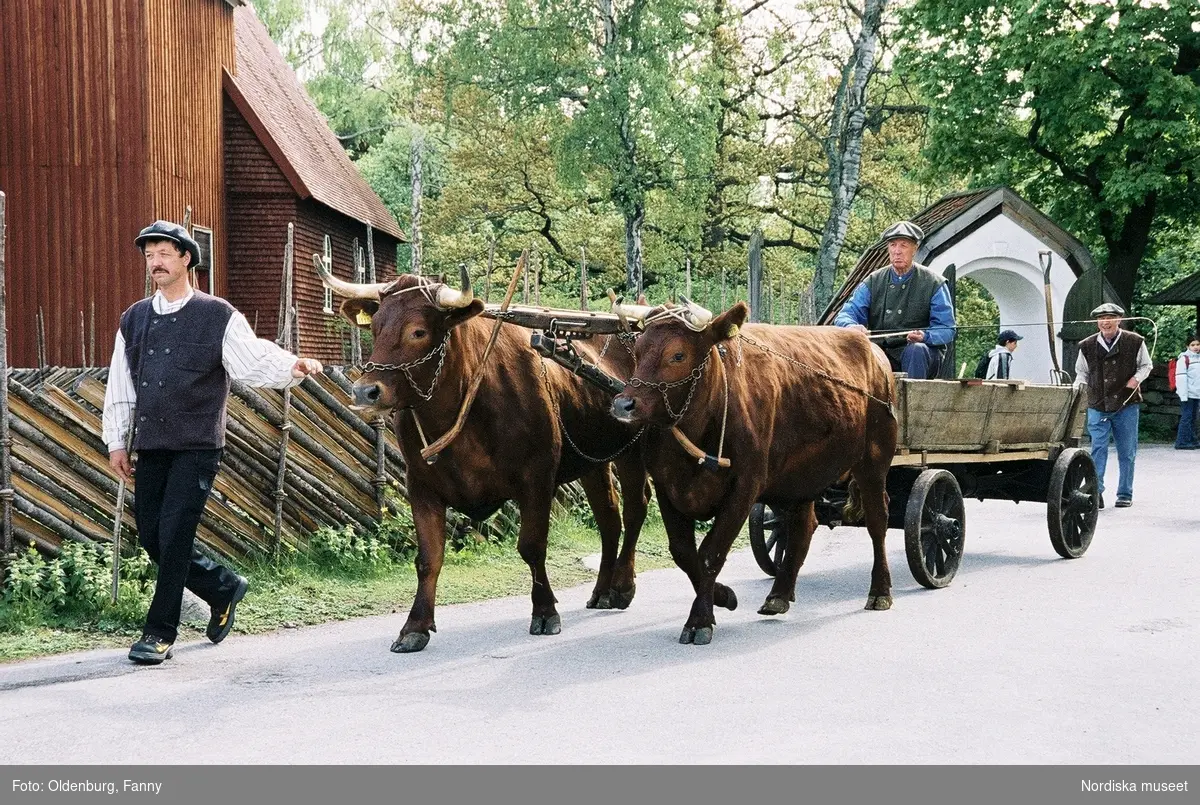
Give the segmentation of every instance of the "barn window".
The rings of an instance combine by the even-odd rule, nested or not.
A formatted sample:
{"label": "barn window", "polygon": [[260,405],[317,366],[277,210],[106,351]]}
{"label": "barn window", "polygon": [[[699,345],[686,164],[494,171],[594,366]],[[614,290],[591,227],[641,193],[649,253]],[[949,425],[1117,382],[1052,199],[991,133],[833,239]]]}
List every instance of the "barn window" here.
{"label": "barn window", "polygon": [[215,256],[213,251],[214,239],[212,230],[208,228],[199,226],[192,226],[192,236],[200,247],[201,253],[200,264],[195,273],[196,287],[200,290],[210,294],[215,294]]}
{"label": "barn window", "polygon": [[323,312],[327,314],[334,314],[333,306],[333,293],[331,289],[327,287],[323,287]]}

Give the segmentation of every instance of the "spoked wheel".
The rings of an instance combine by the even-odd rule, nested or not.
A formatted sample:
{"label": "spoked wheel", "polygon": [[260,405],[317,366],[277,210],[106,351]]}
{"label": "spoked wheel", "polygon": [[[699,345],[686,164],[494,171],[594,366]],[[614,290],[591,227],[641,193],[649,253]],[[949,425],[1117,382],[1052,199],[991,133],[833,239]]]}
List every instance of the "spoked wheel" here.
{"label": "spoked wheel", "polygon": [[1090,454],[1083,449],[1069,448],[1062,451],[1053,465],[1047,496],[1047,511],[1050,540],[1056,552],[1065,559],[1078,558],[1086,552],[1092,540],[1097,520],[1099,495],[1096,471]]}
{"label": "spoked wheel", "polygon": [[956,574],[960,564],[965,538],[965,513],[961,489],[953,474],[945,470],[926,469],[919,475],[910,492],[905,517],[905,544],[908,563],[915,580],[926,588],[935,589],[947,586]]}
{"label": "spoked wheel", "polygon": [[766,575],[774,577],[782,562],[786,541],[782,519],[777,520],[772,510],[765,504],[757,503],[752,507],[749,519],[749,539],[756,562]]}

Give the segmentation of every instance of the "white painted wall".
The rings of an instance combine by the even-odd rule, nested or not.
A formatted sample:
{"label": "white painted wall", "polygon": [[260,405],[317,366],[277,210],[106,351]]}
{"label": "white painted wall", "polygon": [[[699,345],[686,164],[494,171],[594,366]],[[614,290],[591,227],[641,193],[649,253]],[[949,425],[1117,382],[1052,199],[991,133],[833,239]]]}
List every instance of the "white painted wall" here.
{"label": "white painted wall", "polygon": [[[984,286],[996,300],[1000,314],[1000,327],[990,333],[993,339],[1000,329],[1013,329],[1023,336],[1012,364],[1012,378],[1023,378],[1036,383],[1050,383],[1052,366],[1047,334],[1043,279],[1037,252],[1051,248],[1005,215],[999,215],[933,260],[928,266],[940,274],[951,264],[956,264],[958,278],[968,277]],[[1063,305],[1068,291],[1076,279],[1064,256],[1056,253],[1052,257],[1051,292],[1056,334],[1061,328]],[[1062,340],[1055,337],[1055,348],[1061,362]],[[974,370],[973,364],[968,367],[968,373]]]}

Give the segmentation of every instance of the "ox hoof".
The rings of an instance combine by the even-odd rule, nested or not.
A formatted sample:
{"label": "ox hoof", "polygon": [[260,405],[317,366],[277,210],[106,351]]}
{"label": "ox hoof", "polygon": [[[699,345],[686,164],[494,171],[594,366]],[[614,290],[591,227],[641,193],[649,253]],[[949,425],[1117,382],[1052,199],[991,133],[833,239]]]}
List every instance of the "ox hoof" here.
{"label": "ox hoof", "polygon": [[732,611],[736,610],[738,605],[738,600],[736,595],[732,589],[725,585],[721,584],[716,584],[714,588],[714,604]]}
{"label": "ox hoof", "polygon": [[609,591],[610,601],[612,608],[623,610],[628,608],[634,598],[636,590],[636,585],[631,585],[626,589],[620,589],[614,588]]}
{"label": "ox hoof", "polygon": [[867,610],[883,611],[891,608],[892,604],[892,599],[891,595],[882,595],[880,596],[869,596],[865,608]]}
{"label": "ox hoof", "polygon": [[768,596],[762,606],[757,613],[761,615],[777,615],[785,613],[790,609],[790,602],[781,597],[775,596]]}
{"label": "ox hoof", "polygon": [[530,635],[558,635],[561,631],[561,617],[557,613],[547,616],[535,616],[531,619],[530,630]]}
{"label": "ox hoof", "polygon": [[391,652],[396,653],[408,653],[417,652],[423,650],[429,642],[430,636],[427,634],[419,632],[414,632],[399,636],[391,646]]}
{"label": "ox hoof", "polygon": [[679,642],[682,644],[703,645],[707,645],[711,643],[713,635],[713,626],[706,626],[704,627],[685,627],[680,635]]}
{"label": "ox hoof", "polygon": [[602,593],[594,592],[588,602],[585,608],[592,609],[612,609],[611,595],[611,591],[606,591]]}

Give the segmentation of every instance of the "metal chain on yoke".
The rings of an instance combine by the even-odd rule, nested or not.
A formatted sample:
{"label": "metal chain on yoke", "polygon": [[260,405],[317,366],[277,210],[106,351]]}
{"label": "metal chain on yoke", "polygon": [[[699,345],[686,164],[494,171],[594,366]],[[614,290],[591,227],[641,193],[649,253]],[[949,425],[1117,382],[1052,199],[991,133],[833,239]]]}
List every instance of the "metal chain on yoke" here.
{"label": "metal chain on yoke", "polygon": [[[635,444],[643,434],[647,426],[643,425],[630,441],[606,458],[595,458],[584,452],[571,438],[558,406],[555,406],[556,416],[562,433],[565,439],[578,455],[588,461],[599,464],[610,462],[622,454]],[[548,393],[553,400],[553,391],[549,383],[545,360],[543,357],[540,361],[541,374]]]}
{"label": "metal chain on yoke", "polygon": [[[447,331],[440,344],[424,356],[414,361],[401,364],[377,363],[370,361],[362,365],[363,373],[374,371],[402,371],[416,394],[426,401],[430,400],[433,394],[444,364],[450,331]],[[421,390],[411,374],[411,370],[431,360],[436,355],[440,356],[432,380],[427,392]]]}

